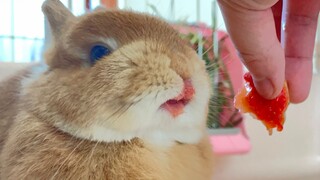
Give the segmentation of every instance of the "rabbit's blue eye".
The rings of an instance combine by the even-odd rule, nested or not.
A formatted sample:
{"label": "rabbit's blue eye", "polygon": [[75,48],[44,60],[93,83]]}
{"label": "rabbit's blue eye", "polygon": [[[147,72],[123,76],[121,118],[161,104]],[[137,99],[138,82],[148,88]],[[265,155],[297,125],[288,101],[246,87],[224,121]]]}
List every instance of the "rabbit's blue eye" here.
{"label": "rabbit's blue eye", "polygon": [[91,64],[93,64],[98,60],[102,58],[104,56],[110,55],[111,51],[109,48],[102,45],[96,45],[92,47],[90,53],[90,60]]}

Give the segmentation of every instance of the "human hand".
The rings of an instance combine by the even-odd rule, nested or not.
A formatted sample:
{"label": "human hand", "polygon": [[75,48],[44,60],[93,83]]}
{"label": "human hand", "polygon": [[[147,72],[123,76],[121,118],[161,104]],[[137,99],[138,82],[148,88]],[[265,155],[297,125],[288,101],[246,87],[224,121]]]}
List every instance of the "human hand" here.
{"label": "human hand", "polygon": [[[317,23],[320,7],[320,0],[309,0],[305,1],[299,0],[224,0],[218,0],[226,25],[228,31],[233,41],[239,52],[243,62],[253,76],[255,86],[258,92],[267,99],[275,98],[280,92],[283,87],[284,80],[287,80],[290,96],[291,103],[299,103],[305,100],[308,96],[310,90],[312,75],[312,61]],[[281,39],[281,44],[278,40]]]}

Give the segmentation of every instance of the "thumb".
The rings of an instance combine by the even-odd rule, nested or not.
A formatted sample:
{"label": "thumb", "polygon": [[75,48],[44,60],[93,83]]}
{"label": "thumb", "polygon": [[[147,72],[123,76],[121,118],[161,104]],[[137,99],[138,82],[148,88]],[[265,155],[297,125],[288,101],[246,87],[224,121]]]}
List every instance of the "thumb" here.
{"label": "thumb", "polygon": [[243,63],[248,69],[252,75],[255,86],[259,94],[268,99],[274,98],[281,92],[285,77],[285,60],[284,51],[277,37],[271,6],[277,2],[275,1],[263,1],[264,4],[260,4],[255,1],[236,1],[220,0],[219,3],[223,14],[227,29],[242,58]]}

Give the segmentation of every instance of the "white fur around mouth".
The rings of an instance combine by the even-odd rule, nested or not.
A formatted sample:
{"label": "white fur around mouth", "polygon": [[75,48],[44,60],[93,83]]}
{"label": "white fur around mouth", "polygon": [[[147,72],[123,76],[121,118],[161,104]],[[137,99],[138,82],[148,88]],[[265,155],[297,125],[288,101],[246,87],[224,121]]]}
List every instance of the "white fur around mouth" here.
{"label": "white fur around mouth", "polygon": [[[76,137],[87,139],[93,141],[105,142],[109,143],[115,142],[128,141],[134,138],[139,138],[147,143],[163,147],[167,147],[173,145],[176,141],[188,144],[195,144],[199,142],[204,135],[205,131],[206,109],[209,97],[209,87],[206,87],[200,80],[201,76],[191,79],[194,84],[195,92],[201,92],[195,94],[186,106],[184,106],[184,112],[175,118],[165,109],[159,107],[163,101],[150,104],[155,97],[149,97],[152,99],[145,98],[118,119],[112,120],[112,122],[126,122],[125,126],[121,124],[113,127],[113,129],[101,125],[95,124],[84,129],[84,128],[69,127],[65,125],[55,125],[60,129]],[[150,111],[146,111],[146,107],[151,107]]]}

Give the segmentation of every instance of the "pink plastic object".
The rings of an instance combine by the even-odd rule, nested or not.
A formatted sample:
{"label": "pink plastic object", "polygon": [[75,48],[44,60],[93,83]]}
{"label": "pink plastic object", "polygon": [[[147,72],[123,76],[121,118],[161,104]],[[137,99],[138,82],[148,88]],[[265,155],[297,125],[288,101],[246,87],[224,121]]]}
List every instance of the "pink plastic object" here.
{"label": "pink plastic object", "polygon": [[236,134],[230,134],[212,135],[210,136],[210,140],[213,146],[213,147],[215,154],[225,155],[232,154],[241,154],[246,153],[251,150],[251,145],[248,139],[240,133]]}
{"label": "pink plastic object", "polygon": [[[214,153],[224,155],[231,154],[242,154],[250,151],[251,147],[250,142],[246,133],[243,122],[237,127],[241,130],[236,133],[224,133],[212,135],[210,136],[211,144],[212,142]],[[222,49],[221,56],[228,71],[233,87],[234,92],[237,92],[242,86],[243,67],[239,58],[236,50],[230,38],[226,33],[222,31],[218,31],[218,39],[224,38],[224,41],[222,43],[223,48]],[[228,111],[223,111],[221,115],[221,119],[228,119],[223,117],[225,116],[228,117]]]}

